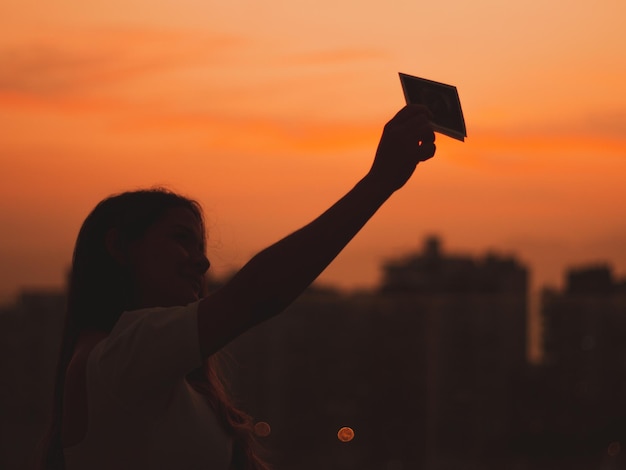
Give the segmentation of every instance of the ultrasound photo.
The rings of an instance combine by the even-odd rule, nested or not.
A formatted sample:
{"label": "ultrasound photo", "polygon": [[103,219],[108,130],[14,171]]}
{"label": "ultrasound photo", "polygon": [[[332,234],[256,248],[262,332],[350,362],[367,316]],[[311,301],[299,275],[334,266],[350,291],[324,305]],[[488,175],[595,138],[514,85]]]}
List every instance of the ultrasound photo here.
{"label": "ultrasound photo", "polygon": [[467,134],[463,115],[458,94],[456,87],[437,82],[401,73],[399,75],[407,104],[421,104],[426,106],[430,110],[433,115],[432,124],[435,131],[459,140],[463,141]]}

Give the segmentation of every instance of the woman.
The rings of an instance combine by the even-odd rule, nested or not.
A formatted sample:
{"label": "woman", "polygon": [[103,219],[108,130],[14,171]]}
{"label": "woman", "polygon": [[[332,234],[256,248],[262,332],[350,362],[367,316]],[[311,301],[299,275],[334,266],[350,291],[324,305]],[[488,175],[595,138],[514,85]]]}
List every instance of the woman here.
{"label": "woman", "polygon": [[204,276],[210,265],[205,253],[205,231],[199,204],[164,190],[127,192],[104,200],[89,214],[80,231],[74,252],[65,331],[58,368],[52,425],[43,443],[41,469],[163,469],[262,470],[268,468],[256,451],[250,418],[231,404],[220,379],[214,360],[222,347],[245,331],[284,310],[320,274],[387,199],[409,179],[418,163],[435,155],[434,135],[426,108],[414,105],[403,108],[386,124],[370,171],[341,199],[311,223],[257,254],[225,285],[209,296],[203,292]]}

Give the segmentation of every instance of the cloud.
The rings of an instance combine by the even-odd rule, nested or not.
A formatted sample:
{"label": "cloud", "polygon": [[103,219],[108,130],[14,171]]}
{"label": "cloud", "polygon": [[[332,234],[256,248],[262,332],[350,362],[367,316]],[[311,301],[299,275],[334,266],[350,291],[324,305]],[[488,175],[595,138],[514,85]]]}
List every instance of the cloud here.
{"label": "cloud", "polygon": [[600,136],[626,142],[626,109],[617,109],[613,110],[609,110],[592,112],[581,119],[577,126],[581,131],[588,130]]}
{"label": "cloud", "polygon": [[[381,123],[329,119],[287,115],[255,115],[245,96],[265,107],[278,92],[282,96],[309,84],[310,77],[283,77],[277,82],[262,78],[238,82],[228,80],[240,64],[236,54],[249,52],[251,44],[241,37],[146,29],[102,29],[42,35],[25,44],[0,49],[0,106],[29,113],[45,112],[52,115],[83,118],[96,117],[108,131],[118,135],[148,135],[156,133],[177,138],[187,134],[205,148],[231,150],[282,152],[296,151],[309,152],[352,149],[375,145],[381,127]],[[350,48],[295,55],[289,64],[326,64],[373,60],[383,56],[379,50]],[[206,73],[207,67],[215,68],[215,73]],[[172,95],[166,93],[174,87],[178,91]]]}
{"label": "cloud", "polygon": [[306,153],[314,153],[322,151],[339,151],[362,148],[370,148],[376,144],[376,140],[380,133],[381,123],[364,121],[327,121],[301,117],[285,118],[201,113],[189,114],[163,113],[134,117],[121,125],[126,131],[150,134],[170,133],[174,134],[181,132],[189,134],[200,140],[205,148],[209,147],[214,150],[254,152],[254,154],[265,153],[282,153],[296,151]]}
{"label": "cloud", "polygon": [[566,148],[580,145],[581,141],[593,145],[600,143],[622,145],[626,144],[626,109],[608,109],[583,110],[579,115],[567,116],[558,121],[542,122],[528,122],[502,128],[482,129],[490,135],[496,134],[500,136],[497,140],[508,146],[514,142],[518,146],[542,144],[544,146],[550,147],[556,144],[561,148]]}
{"label": "cloud", "polygon": [[102,29],[91,31],[71,31],[54,35],[41,36],[27,44],[0,49],[0,92],[24,94],[42,98],[70,94],[87,88],[157,73],[164,70],[196,64],[208,64],[228,60],[228,54],[244,40],[231,36],[210,36],[158,30],[138,29]]}
{"label": "cloud", "polygon": [[464,166],[470,166],[498,172],[500,168],[509,171],[514,168],[523,172],[535,172],[540,173],[559,167],[569,169],[596,166],[613,168],[620,171],[626,170],[626,111],[616,110],[599,110],[578,116],[566,117],[558,122],[534,123],[521,123],[499,127],[487,127],[471,128],[468,132],[469,136],[463,148],[452,157]]}

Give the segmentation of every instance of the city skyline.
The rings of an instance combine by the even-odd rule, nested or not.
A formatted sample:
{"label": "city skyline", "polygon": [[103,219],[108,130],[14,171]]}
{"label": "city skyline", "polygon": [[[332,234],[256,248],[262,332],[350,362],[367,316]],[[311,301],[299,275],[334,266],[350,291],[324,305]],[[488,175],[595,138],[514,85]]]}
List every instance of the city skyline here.
{"label": "city skyline", "polygon": [[[236,396],[258,423],[266,423],[267,433],[263,438],[277,468],[319,468],[331,462],[350,468],[440,468],[443,463],[459,468],[501,469],[512,465],[519,469],[588,468],[603,464],[618,466],[623,462],[625,408],[623,404],[626,332],[626,279],[616,279],[609,267],[568,270],[565,288],[543,292],[540,310],[546,325],[546,360],[536,364],[526,358],[528,271],[517,259],[506,256],[469,257],[445,253],[436,238],[425,239],[422,251],[385,264],[385,280],[378,291],[347,295],[323,289],[309,289],[285,312],[238,337],[226,346],[227,373]],[[1,444],[0,461],[12,468],[32,458],[31,447],[45,427],[66,300],[63,293],[25,292],[14,306],[0,307],[3,330],[0,346],[13,360],[2,365],[8,386],[1,388],[6,418],[1,429],[13,438]],[[348,446],[337,437],[339,426],[349,426],[355,434]]]}
{"label": "city skyline", "polygon": [[[558,291],[564,289],[569,282],[568,277],[577,270],[586,270],[599,268],[605,271],[610,278],[616,282],[626,283],[626,277],[617,273],[611,264],[599,261],[576,265],[571,265],[561,273],[562,282],[558,286],[549,284],[532,286],[530,281],[533,277],[532,267],[525,264],[522,259],[505,252],[488,251],[478,254],[461,253],[448,251],[444,240],[433,234],[423,239],[419,249],[404,253],[393,258],[389,258],[379,266],[380,278],[376,284],[352,291],[347,291],[331,283],[317,281],[312,285],[325,289],[336,289],[346,294],[355,293],[359,291],[372,293],[385,290],[385,284],[389,284],[389,277],[384,275],[385,271],[389,272],[389,266],[402,266],[407,263],[409,267],[400,269],[410,269],[411,261],[434,254],[445,259],[460,260],[474,265],[478,263],[488,263],[490,259],[498,262],[511,263],[522,268],[525,273],[526,289],[528,293],[527,316],[527,354],[530,362],[541,362],[543,358],[542,342],[542,323],[540,307],[540,299],[545,291]],[[20,294],[26,292],[64,292],[66,286],[61,286],[41,288],[35,286],[18,290],[5,298],[0,297],[0,305],[10,305],[18,300]],[[222,272],[220,276],[210,275],[207,281],[219,284],[225,280],[233,272]],[[454,296],[454,291],[449,293]]]}
{"label": "city skyline", "polygon": [[[353,284],[344,282],[332,275],[328,275],[327,271],[333,271],[333,264],[317,278],[315,284],[331,287],[347,293],[363,290],[374,290],[380,287],[385,264],[422,253],[428,240],[433,238],[439,241],[441,250],[448,255],[471,257],[482,257],[492,255],[509,257],[522,261],[529,270],[531,281],[537,275],[532,265],[526,262],[526,257],[519,253],[504,249],[485,248],[476,252],[450,249],[446,240],[437,233],[427,233],[414,246],[379,259],[375,269],[377,274],[370,282]],[[538,294],[545,288],[561,289],[566,283],[566,273],[573,269],[597,266],[609,266],[617,278],[626,276],[612,260],[604,258],[587,256],[582,258],[577,262],[573,261],[565,262],[559,267],[557,276],[543,276],[543,282],[530,282],[529,286],[531,295]],[[72,267],[70,258],[61,271],[51,282],[14,284],[9,288],[5,285],[0,284],[0,300],[10,300],[22,290],[57,290],[65,288],[66,275]],[[212,258],[212,266],[208,273],[209,278],[221,280],[227,277],[242,267],[242,265],[214,263]]]}

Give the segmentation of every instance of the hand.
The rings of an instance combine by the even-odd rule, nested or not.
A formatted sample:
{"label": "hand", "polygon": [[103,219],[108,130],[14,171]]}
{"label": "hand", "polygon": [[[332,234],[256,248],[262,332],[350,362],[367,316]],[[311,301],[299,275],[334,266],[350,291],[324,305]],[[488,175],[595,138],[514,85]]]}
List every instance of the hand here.
{"label": "hand", "polygon": [[426,107],[419,105],[407,105],[398,112],[385,126],[378,147],[374,161],[368,176],[374,179],[392,192],[402,187],[411,176],[419,162],[424,161],[434,156],[436,150],[434,133],[429,121],[432,116]]}

